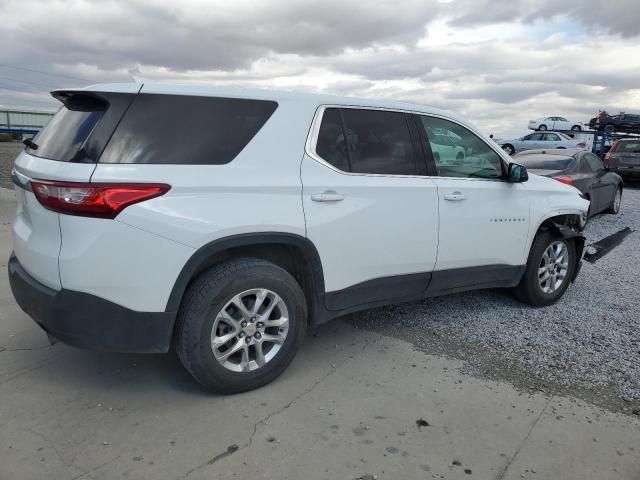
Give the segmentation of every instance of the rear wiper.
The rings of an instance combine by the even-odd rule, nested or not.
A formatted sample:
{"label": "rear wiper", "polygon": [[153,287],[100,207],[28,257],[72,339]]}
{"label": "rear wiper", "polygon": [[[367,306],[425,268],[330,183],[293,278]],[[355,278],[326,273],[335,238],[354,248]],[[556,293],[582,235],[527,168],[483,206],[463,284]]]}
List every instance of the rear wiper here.
{"label": "rear wiper", "polygon": [[30,148],[34,150],[36,150],[38,149],[38,145],[30,139],[28,138],[23,140],[23,144]]}

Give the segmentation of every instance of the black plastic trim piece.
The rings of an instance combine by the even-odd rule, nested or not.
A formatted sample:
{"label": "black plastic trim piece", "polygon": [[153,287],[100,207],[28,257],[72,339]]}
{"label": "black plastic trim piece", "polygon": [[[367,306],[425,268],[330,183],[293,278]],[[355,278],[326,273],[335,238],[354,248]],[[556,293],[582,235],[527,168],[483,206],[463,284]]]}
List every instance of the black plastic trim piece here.
{"label": "black plastic trim piece", "polygon": [[302,251],[312,270],[313,289],[317,296],[324,296],[324,279],[320,257],[314,245],[309,239],[295,234],[275,232],[241,234],[223,238],[209,243],[197,250],[187,262],[181,271],[170,294],[165,311],[170,312],[177,312],[184,293],[188,285],[196,275],[208,266],[207,261],[220,253],[233,248],[256,245],[287,245],[297,247]]}
{"label": "black plastic trim piece", "polygon": [[428,296],[434,296],[478,289],[512,287],[518,284],[526,268],[526,265],[517,266],[505,265],[488,265],[486,266],[480,266],[434,271],[432,276],[432,280],[427,292]]}
{"label": "black plastic trim piece", "polygon": [[435,271],[431,273],[418,273],[380,278],[355,285],[339,291],[327,292],[325,296],[327,309],[315,319],[315,323],[319,324],[342,315],[368,309],[392,304],[419,300],[431,297],[479,289],[512,287],[518,284],[526,268],[526,265],[517,266],[505,265],[488,265],[484,266]]}
{"label": "black plastic trim piece", "polygon": [[341,290],[325,293],[325,302],[327,309],[333,311],[339,311],[362,305],[367,305],[405,298],[420,298],[428,287],[431,277],[431,273],[417,273],[413,274],[385,277],[366,281]]}
{"label": "black plastic trim piece", "polygon": [[27,273],[13,254],[8,263],[10,286],[17,303],[50,337],[54,337],[67,344],[88,349],[132,353],[158,353],[167,352],[171,342],[175,313],[169,312],[141,312],[132,310],[96,296],[85,293],[63,289],[59,291],[48,288],[36,280]]}

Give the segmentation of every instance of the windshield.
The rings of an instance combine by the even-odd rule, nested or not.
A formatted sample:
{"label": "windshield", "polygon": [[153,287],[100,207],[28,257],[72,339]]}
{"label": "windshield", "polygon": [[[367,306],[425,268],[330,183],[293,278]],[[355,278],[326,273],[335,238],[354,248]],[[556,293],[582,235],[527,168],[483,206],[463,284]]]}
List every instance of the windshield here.
{"label": "windshield", "polygon": [[613,151],[619,153],[640,153],[640,140],[635,142],[627,141],[618,143]]}

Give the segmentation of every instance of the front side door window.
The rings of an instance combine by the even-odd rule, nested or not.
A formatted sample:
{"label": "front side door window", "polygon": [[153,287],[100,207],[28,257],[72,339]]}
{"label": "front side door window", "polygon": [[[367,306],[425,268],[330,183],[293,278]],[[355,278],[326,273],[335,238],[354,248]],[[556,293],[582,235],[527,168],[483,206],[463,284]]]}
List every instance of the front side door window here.
{"label": "front side door window", "polygon": [[499,179],[503,178],[503,161],[496,151],[477,135],[466,128],[454,122],[436,117],[421,115],[420,120],[432,151],[435,165],[438,176],[470,178]]}

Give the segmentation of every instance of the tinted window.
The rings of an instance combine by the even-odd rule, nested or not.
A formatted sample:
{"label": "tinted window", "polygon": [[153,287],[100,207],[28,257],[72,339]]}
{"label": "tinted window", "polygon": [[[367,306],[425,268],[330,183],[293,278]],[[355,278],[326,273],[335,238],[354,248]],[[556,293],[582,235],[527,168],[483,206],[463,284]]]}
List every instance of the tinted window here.
{"label": "tinted window", "polygon": [[[439,176],[474,178],[483,178],[494,179],[502,177],[502,158],[479,137],[464,127],[448,120],[426,116],[420,116],[423,125],[430,143],[437,171]],[[446,147],[432,140],[441,135],[447,137],[452,143],[452,147]]]}
{"label": "tinted window", "polygon": [[518,155],[517,158],[520,163],[529,169],[552,170],[565,170],[574,162],[574,157],[539,156],[527,155]]}
{"label": "tinted window", "polygon": [[583,161],[586,161],[589,167],[593,172],[597,172],[604,169],[602,161],[595,155],[591,153],[583,153]]}
{"label": "tinted window", "polygon": [[534,133],[523,137],[523,140],[528,141],[537,141],[542,140],[543,134],[539,133]]}
{"label": "tinted window", "polygon": [[556,134],[552,133],[546,133],[548,134],[544,134],[544,140],[547,141],[560,141],[560,137]]}
{"label": "tinted window", "polygon": [[61,161],[70,161],[80,155],[80,150],[107,108],[106,102],[88,95],[76,94],[64,99],[64,104],[44,128],[36,136],[33,140],[38,147],[37,149],[28,148],[30,155]]}
{"label": "tinted window", "polygon": [[115,131],[100,159],[103,163],[194,164],[224,164],[233,160],[252,139],[276,109],[277,103],[272,101],[171,95],[140,94],[136,98]]}
{"label": "tinted window", "polygon": [[417,173],[414,158],[412,143],[406,118],[404,113],[375,110],[357,109],[342,109],[347,142],[350,167],[351,172],[365,173],[411,175]]}
{"label": "tinted window", "polygon": [[327,162],[339,169],[345,171],[349,171],[347,147],[339,110],[334,108],[330,108],[325,110],[319,132],[316,147],[316,153]]}

